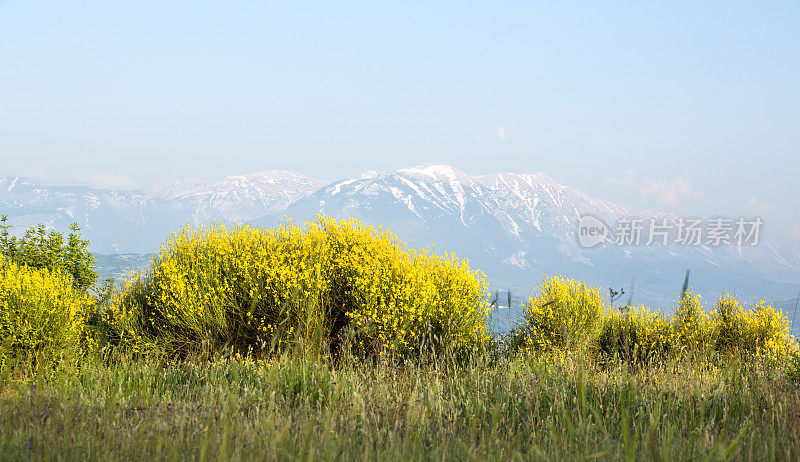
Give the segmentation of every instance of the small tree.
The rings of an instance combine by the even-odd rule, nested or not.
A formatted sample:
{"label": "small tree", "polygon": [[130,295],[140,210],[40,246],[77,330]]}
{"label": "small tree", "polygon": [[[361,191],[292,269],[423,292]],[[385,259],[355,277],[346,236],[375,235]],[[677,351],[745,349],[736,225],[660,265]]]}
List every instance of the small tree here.
{"label": "small tree", "polygon": [[13,226],[8,223],[8,217],[3,214],[0,218],[0,254],[6,260],[32,268],[47,268],[51,270],[66,273],[72,277],[73,285],[79,289],[86,290],[94,285],[98,276],[94,269],[95,262],[93,253],[88,251],[89,241],[81,238],[79,232],[81,228],[74,222],[70,227],[70,232],[65,243],[63,234],[53,230],[48,233],[44,225],[32,226],[27,230],[21,238],[9,237],[9,229]]}

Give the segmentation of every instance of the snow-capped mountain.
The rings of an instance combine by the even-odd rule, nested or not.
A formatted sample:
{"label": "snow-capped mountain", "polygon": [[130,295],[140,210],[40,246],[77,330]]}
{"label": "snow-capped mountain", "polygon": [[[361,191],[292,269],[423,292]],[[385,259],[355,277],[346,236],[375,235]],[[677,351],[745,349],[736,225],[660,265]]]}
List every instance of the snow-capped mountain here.
{"label": "snow-capped mountain", "polygon": [[[369,172],[353,178],[332,183],[290,205],[283,213],[299,219],[310,219],[321,213],[343,218],[353,216],[370,223],[381,224],[401,235],[410,243],[424,245],[434,240],[450,247],[471,246],[467,255],[476,255],[475,247],[480,246],[484,252],[500,252],[510,265],[529,266],[536,263],[537,256],[554,252],[559,255],[585,260],[576,245],[575,226],[581,215],[589,213],[610,223],[620,216],[664,216],[657,213],[590,198],[574,188],[563,186],[541,173],[515,174],[468,175],[452,167],[443,165],[426,165],[417,167],[386,172]],[[256,221],[265,224],[270,223],[270,216]]]}
{"label": "snow-capped mountain", "polygon": [[767,245],[749,248],[715,247],[668,245],[617,246],[607,245],[594,249],[581,248],[576,237],[576,226],[581,216],[590,215],[609,225],[624,217],[649,217],[674,223],[677,218],[666,213],[647,210],[593,198],[571,187],[562,185],[542,173],[470,175],[446,165],[425,165],[417,167],[385,172],[368,172],[352,178],[334,182],[295,202],[282,212],[252,221],[258,225],[270,226],[280,222],[284,214],[299,221],[312,220],[319,212],[339,218],[355,217],[367,223],[379,225],[394,231],[411,247],[434,245],[439,249],[467,257],[474,266],[483,270],[495,287],[506,288],[523,295],[546,274],[564,274],[614,287],[635,285],[636,301],[667,304],[680,289],[685,271],[691,268],[693,287],[716,297],[722,290],[736,291],[744,297],[780,294],[775,297],[789,297],[800,278],[800,267]]}
{"label": "snow-capped mountain", "polygon": [[298,221],[314,220],[319,212],[338,218],[354,218],[392,230],[412,248],[435,244],[436,251],[451,251],[470,260],[471,265],[485,272],[494,289],[510,289],[516,296],[525,296],[545,274],[562,274],[614,288],[633,286],[634,301],[667,307],[680,290],[686,269],[692,270],[691,285],[713,299],[723,290],[734,291],[741,297],[795,298],[800,280],[800,251],[776,246],[768,241],[754,247],[659,245],[581,247],[575,234],[580,217],[589,215],[609,225],[624,217],[650,217],[673,222],[677,217],[590,197],[574,188],[562,185],[542,173],[469,175],[447,165],[426,165],[393,171],[369,172],[348,179],[327,183],[295,172],[269,171],[211,181],[182,179],[161,183],[146,191],[96,189],[85,187],[51,187],[23,178],[0,178],[0,213],[7,214],[17,234],[30,225],[43,223],[63,232],[71,222],[77,222],[98,253],[154,253],[172,231],[186,225],[198,226],[213,220],[246,221],[263,226],[276,225],[286,215]]}

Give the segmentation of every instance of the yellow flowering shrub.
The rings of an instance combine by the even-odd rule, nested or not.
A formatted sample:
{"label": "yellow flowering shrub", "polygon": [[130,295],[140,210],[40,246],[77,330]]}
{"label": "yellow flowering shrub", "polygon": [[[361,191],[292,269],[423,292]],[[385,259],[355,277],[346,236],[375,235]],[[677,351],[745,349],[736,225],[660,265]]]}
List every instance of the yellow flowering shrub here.
{"label": "yellow flowering shrub", "polygon": [[0,370],[5,370],[15,364],[25,364],[29,367],[35,368],[44,363],[58,359],[64,351],[71,350],[76,351],[84,340],[89,340],[86,336],[84,320],[92,305],[92,300],[86,292],[74,288],[72,278],[68,275],[47,269],[34,269],[7,261],[0,261]]}
{"label": "yellow flowering shrub", "polygon": [[712,317],[715,325],[714,340],[715,349],[722,352],[756,354],[775,359],[787,359],[797,348],[797,344],[789,334],[789,325],[788,320],[784,314],[763,301],[758,302],[749,307],[741,304],[737,299],[728,294],[723,294],[719,299]]}
{"label": "yellow flowering shrub", "polygon": [[550,349],[568,349],[585,346],[604,354],[606,358],[615,357],[624,361],[643,362],[660,359],[668,355],[704,355],[710,353],[748,355],[755,355],[772,359],[787,359],[799,353],[797,343],[789,333],[788,323],[784,314],[762,301],[749,307],[741,304],[730,295],[722,295],[712,312],[707,312],[699,296],[689,291],[681,297],[672,316],[668,316],[644,306],[628,307],[618,310],[606,305],[599,295],[599,289],[571,280],[555,277],[545,281],[525,305],[524,318],[507,338],[510,351],[540,351]]}
{"label": "yellow flowering shrub", "polygon": [[675,312],[673,319],[674,325],[674,340],[673,345],[676,349],[693,352],[709,352],[713,347],[713,337],[715,330],[713,319],[702,304],[700,294],[694,295],[692,291],[688,291],[682,297]]}
{"label": "yellow flowering shrub", "polygon": [[675,341],[674,330],[674,324],[659,311],[655,311],[645,306],[629,307],[622,313],[618,310],[610,309],[605,312],[601,330],[596,341],[600,351],[608,356],[617,356],[624,360],[635,362],[640,362],[662,357],[671,350]]}
{"label": "yellow flowering shrub", "polygon": [[555,276],[544,281],[539,287],[537,293],[529,298],[524,307],[524,319],[514,330],[510,336],[512,349],[541,350],[552,348],[578,348],[588,346],[595,338],[602,321],[605,305],[598,288],[584,283]]}
{"label": "yellow flowering shrub", "polygon": [[289,224],[265,230],[242,225],[231,227],[220,225],[194,230],[185,229],[171,238],[162,248],[147,274],[129,279],[117,304],[121,335],[139,345],[158,344],[173,352],[185,352],[202,341],[215,346],[228,345],[240,350],[280,347],[299,340],[305,347],[332,351],[347,337],[353,349],[367,354],[390,351],[404,354],[429,346],[473,347],[487,339],[487,289],[482,275],[470,269],[465,261],[424,251],[409,251],[388,231],[365,226],[355,220],[339,221],[324,217],[302,227]]}

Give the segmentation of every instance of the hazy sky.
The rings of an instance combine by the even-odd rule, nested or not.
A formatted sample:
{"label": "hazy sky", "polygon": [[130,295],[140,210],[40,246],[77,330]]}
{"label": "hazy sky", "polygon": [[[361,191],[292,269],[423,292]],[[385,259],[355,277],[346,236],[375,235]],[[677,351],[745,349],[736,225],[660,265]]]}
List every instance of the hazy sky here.
{"label": "hazy sky", "polygon": [[427,162],[448,163],[468,173],[543,171],[558,181],[602,198],[703,216],[715,214],[759,214],[800,229],[800,2],[546,2],[385,2],[345,3],[152,1],[0,1],[0,176],[28,175],[52,182],[145,187],[170,176],[212,178],[269,169],[296,170],[331,181],[367,170],[395,169]]}

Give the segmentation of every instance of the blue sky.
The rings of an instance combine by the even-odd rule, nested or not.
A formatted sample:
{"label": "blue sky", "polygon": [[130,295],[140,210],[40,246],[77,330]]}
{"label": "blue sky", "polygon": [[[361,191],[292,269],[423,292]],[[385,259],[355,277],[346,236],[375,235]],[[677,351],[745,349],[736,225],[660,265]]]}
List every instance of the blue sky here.
{"label": "blue sky", "polygon": [[28,175],[49,181],[144,187],[170,177],[212,178],[267,169],[296,170],[331,181],[367,170],[394,169],[427,162],[448,163],[469,173],[542,171],[559,181],[606,199],[703,216],[758,214],[800,234],[800,2],[435,2],[365,3],[105,1],[56,2],[0,1],[0,176]]}

